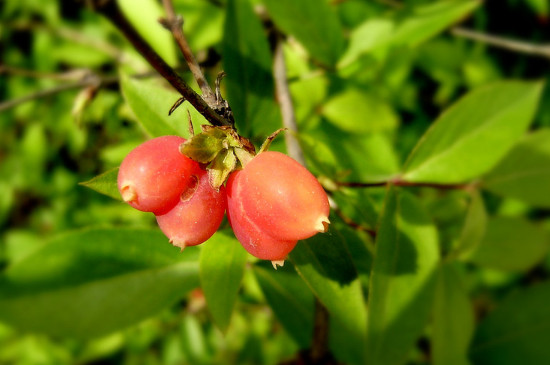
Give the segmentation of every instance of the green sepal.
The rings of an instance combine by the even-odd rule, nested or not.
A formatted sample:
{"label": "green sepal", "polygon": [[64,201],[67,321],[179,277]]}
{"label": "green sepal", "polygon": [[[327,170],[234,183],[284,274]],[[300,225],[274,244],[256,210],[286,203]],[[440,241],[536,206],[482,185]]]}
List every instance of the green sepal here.
{"label": "green sepal", "polygon": [[218,156],[212,161],[208,167],[208,173],[210,185],[217,191],[222,186],[229,175],[235,168],[237,164],[237,159],[233,149],[228,149],[230,150],[225,150],[218,154]]}
{"label": "green sepal", "polygon": [[269,136],[266,139],[263,143],[258,153],[264,152],[268,150],[272,142],[280,133],[284,131],[288,131],[288,128],[280,128],[274,132]]}
{"label": "green sepal", "polygon": [[226,135],[224,132],[216,128],[214,128],[194,136],[180,145],[180,152],[193,160],[203,164],[207,164],[214,160],[220,151],[227,148]]}

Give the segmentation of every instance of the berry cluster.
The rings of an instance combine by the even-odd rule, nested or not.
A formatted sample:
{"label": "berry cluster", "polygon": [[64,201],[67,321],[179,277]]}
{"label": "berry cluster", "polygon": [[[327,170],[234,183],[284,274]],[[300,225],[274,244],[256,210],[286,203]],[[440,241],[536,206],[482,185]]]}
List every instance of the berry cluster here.
{"label": "berry cluster", "polygon": [[295,160],[279,152],[263,152],[252,158],[244,167],[231,173],[226,184],[216,189],[212,187],[208,172],[204,166],[182,154],[179,147],[186,140],[176,136],[164,136],[147,141],[130,152],[121,164],[118,176],[118,187],[124,201],[140,211],[155,213],[158,225],[173,245],[183,248],[200,244],[212,236],[219,227],[226,210],[229,222],[237,238],[248,252],[261,259],[276,261],[284,260],[299,240],[308,238],[319,232],[326,232],[328,225],[329,205],[327,195],[314,176]]}

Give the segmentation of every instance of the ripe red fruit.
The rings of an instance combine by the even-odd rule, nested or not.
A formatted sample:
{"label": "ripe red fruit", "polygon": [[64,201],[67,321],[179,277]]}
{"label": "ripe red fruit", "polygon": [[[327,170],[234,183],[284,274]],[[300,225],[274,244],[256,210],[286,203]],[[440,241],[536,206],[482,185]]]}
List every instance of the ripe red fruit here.
{"label": "ripe red fruit", "polygon": [[263,152],[252,159],[243,170],[232,173],[227,181],[228,218],[238,239],[249,252],[262,259],[281,260],[291,251],[298,240],[309,238],[319,232],[325,232],[328,227],[329,204],[327,195],[317,180],[307,169],[291,158],[279,152]]}
{"label": "ripe red fruit", "polygon": [[158,214],[166,213],[178,203],[181,192],[187,189],[189,185],[193,183],[191,176],[201,169],[199,164],[180,153],[179,146],[186,140],[177,136],[164,136],[149,140],[137,147],[128,154],[121,164],[118,175],[118,187],[124,201],[140,211],[151,212]]}
{"label": "ripe red fruit", "polygon": [[191,176],[192,183],[180,195],[179,202],[168,212],[162,215],[157,215],[157,222],[160,228],[173,245],[183,248],[200,244],[210,238],[216,231],[222,222],[226,206],[226,198],[225,187],[221,186],[219,192],[211,187],[206,170],[200,170]]}

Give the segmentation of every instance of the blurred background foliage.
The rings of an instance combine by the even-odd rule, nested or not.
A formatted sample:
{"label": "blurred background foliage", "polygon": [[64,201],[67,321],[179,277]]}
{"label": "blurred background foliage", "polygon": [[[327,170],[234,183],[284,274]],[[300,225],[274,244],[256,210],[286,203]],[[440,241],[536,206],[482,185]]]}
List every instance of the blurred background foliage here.
{"label": "blurred background foliage", "polygon": [[[289,82],[295,105],[301,140],[313,173],[340,181],[376,182],[393,176],[431,123],[465,93],[496,81],[509,79],[546,80],[549,56],[531,55],[469,39],[455,29],[454,24],[482,33],[535,44],[547,44],[550,27],[548,2],[543,0],[470,1],[378,0],[332,0],[325,6],[309,9],[315,16],[302,12],[312,1],[306,1],[292,11],[294,0],[175,0],[176,12],[184,15],[184,33],[210,81],[223,68],[228,74],[224,91],[233,108],[240,132],[258,143],[282,123],[272,90],[271,51],[275,36],[273,23],[286,35],[285,50]],[[160,125],[186,135],[186,105],[168,120],[165,114],[176,98],[110,22],[75,1],[5,0],[0,3],[0,271],[25,259],[58,234],[88,227],[154,228],[154,218],[78,184],[117,166],[131,149],[157,132]],[[0,364],[206,364],[231,363],[238,364],[281,363],[309,345],[310,317],[301,326],[281,325],[283,302],[278,302],[276,280],[283,280],[290,293],[308,293],[300,300],[313,303],[313,297],[289,264],[276,275],[261,263],[246,268],[230,325],[224,335],[212,322],[201,289],[182,292],[168,307],[155,316],[129,328],[98,338],[83,340],[31,333],[0,323]],[[476,319],[481,319],[509,294],[548,278],[550,259],[547,254],[550,224],[548,200],[503,197],[497,188],[472,197],[464,192],[411,188],[423,203],[438,230],[441,252],[453,252],[464,234],[463,221],[483,219],[472,200],[481,200],[489,218],[484,241],[504,242],[505,256],[479,250],[439,278],[465,286]],[[151,0],[119,0],[120,6],[161,56],[195,86],[169,33],[156,22],[163,15],[161,4]],[[375,228],[385,194],[384,189],[348,190],[334,193],[341,209],[351,220]],[[409,364],[444,363],[430,339],[447,336],[437,327],[428,327],[408,355]],[[530,129],[550,128],[550,94],[545,88]],[[528,309],[509,301],[495,316],[509,316]],[[548,362],[548,351],[533,350],[529,364]],[[506,360],[474,357],[475,364],[515,363],[512,355]],[[523,144],[544,146],[549,138],[538,135]],[[548,291],[541,287],[529,303],[548,299]],[[366,263],[360,280],[367,286],[370,263]],[[518,252],[518,242],[525,242],[529,252]],[[490,324],[475,336],[490,336]],[[541,341],[550,338],[548,330],[540,332]],[[283,150],[282,137],[272,148]],[[200,116],[193,112],[194,123],[201,123]],[[159,90],[153,103],[150,90]],[[338,359],[347,362],[345,353]]]}

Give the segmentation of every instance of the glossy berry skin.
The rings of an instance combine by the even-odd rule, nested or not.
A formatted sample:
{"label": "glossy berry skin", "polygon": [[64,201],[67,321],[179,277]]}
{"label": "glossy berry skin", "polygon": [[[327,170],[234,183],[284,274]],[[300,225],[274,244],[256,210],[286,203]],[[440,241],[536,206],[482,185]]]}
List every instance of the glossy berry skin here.
{"label": "glossy berry skin", "polygon": [[199,164],[180,153],[179,146],[186,140],[177,136],[162,136],[147,141],[137,147],[128,154],[121,164],[118,175],[118,187],[124,201],[140,211],[151,212],[158,214],[166,213],[178,203],[181,193],[192,183],[191,176],[201,169]]}
{"label": "glossy berry skin", "polygon": [[209,239],[218,229],[223,219],[226,207],[226,198],[225,187],[221,186],[218,192],[211,187],[206,170],[200,170],[190,178],[194,181],[187,189],[182,192],[178,203],[168,212],[162,215],[156,215],[157,222],[160,228],[174,246],[183,248],[200,244]]}
{"label": "glossy berry skin", "polygon": [[261,259],[275,261],[284,260],[287,255],[297,245],[297,240],[279,240],[266,233],[248,217],[246,209],[242,206],[241,201],[238,197],[242,194],[242,186],[240,176],[243,171],[235,171],[229,178],[227,184],[228,219],[231,226],[236,237],[245,249],[252,255]]}
{"label": "glossy berry skin", "polygon": [[308,238],[320,232],[325,232],[328,226],[329,203],[327,195],[317,180],[307,169],[291,158],[281,153],[268,151],[261,153],[252,159],[243,170],[232,173],[227,183],[228,205],[228,216],[233,229],[238,239],[249,252],[262,259],[281,260],[291,251],[297,241]]}

